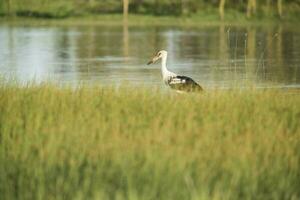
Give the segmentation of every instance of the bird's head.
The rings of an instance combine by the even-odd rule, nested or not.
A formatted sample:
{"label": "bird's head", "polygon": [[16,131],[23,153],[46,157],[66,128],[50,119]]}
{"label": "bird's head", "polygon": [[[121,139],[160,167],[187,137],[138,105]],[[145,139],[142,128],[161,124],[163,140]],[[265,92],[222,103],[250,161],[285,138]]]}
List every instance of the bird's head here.
{"label": "bird's head", "polygon": [[157,53],[147,64],[148,65],[149,65],[156,62],[158,60],[162,58],[167,56],[167,51],[163,50],[162,50],[158,52]]}

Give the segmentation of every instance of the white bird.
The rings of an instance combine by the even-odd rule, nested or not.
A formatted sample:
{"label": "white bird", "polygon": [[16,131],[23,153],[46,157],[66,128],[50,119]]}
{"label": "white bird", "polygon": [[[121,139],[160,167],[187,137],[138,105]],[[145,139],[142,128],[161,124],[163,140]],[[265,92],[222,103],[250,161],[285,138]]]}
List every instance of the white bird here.
{"label": "white bird", "polygon": [[160,50],[147,64],[149,65],[156,62],[157,60],[162,59],[161,65],[161,69],[164,83],[167,85],[168,85],[173,89],[180,91],[194,92],[203,90],[202,87],[191,78],[186,76],[181,76],[174,73],[168,70],[166,65],[167,59],[167,51],[163,50]]}

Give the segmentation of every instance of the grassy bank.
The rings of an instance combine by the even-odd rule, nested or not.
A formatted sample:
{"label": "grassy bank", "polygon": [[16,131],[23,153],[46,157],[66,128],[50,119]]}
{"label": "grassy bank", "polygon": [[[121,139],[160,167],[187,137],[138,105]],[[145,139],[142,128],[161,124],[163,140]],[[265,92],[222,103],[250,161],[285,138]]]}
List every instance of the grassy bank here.
{"label": "grassy bank", "polygon": [[179,95],[171,93],[163,93],[158,90],[138,88],[132,89],[128,88],[118,89],[95,87],[82,87],[77,89],[59,88],[47,85],[36,86],[32,85],[22,87],[2,84],[0,91],[0,199],[179,199],[300,199],[300,99],[299,94],[290,94],[279,91],[259,91],[255,90],[237,91],[208,91],[203,94]]}
{"label": "grassy bank", "polygon": [[[132,14],[139,14],[146,15],[150,14],[158,16],[188,16],[196,14],[202,14],[206,16],[214,15],[219,17],[220,8],[224,11],[225,17],[228,16],[234,12],[244,16],[248,14],[248,18],[275,18],[287,19],[291,17],[295,18],[299,17],[300,3],[298,0],[274,1],[254,1],[255,5],[252,12],[251,6],[248,1],[224,1],[225,4],[223,10],[218,1],[198,0],[187,0],[184,2],[180,0],[164,0],[162,1],[146,0],[140,1],[129,1],[129,12]],[[2,0],[0,3],[0,15],[13,16],[25,16],[41,18],[64,18],[72,16],[79,16],[93,14],[117,13],[121,14],[123,10],[123,1],[117,0],[65,0]]]}
{"label": "grassy bank", "polygon": [[[205,12],[197,14],[186,16],[165,16],[143,15],[133,14],[129,15],[128,21],[128,25],[133,26],[199,26],[222,25],[244,25],[267,26],[281,24],[295,26],[296,23],[298,23],[298,18],[292,18],[284,20],[276,18],[257,18],[247,19],[245,15],[241,13],[234,11],[228,11],[228,13],[225,17],[224,21],[221,21],[217,13]],[[0,17],[0,24],[15,25],[20,25],[24,26],[31,25],[44,26],[48,25],[63,26],[86,25],[107,25],[111,26],[116,25],[123,25],[123,16],[120,14],[103,14],[101,15],[92,15],[74,16],[66,18],[61,19],[53,18],[48,18],[18,17],[19,16],[11,17]]]}

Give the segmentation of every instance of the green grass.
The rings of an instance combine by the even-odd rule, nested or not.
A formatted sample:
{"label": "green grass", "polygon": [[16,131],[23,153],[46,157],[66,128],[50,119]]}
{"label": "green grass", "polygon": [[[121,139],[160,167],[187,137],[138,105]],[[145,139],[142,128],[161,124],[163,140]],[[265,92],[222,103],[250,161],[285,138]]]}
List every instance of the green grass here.
{"label": "green grass", "polygon": [[[298,18],[291,18],[287,20],[281,20],[277,18],[257,18],[247,19],[244,13],[237,12],[233,10],[227,12],[224,22],[219,19],[218,13],[214,13],[210,11],[204,11],[200,13],[187,16],[163,16],[145,15],[133,14],[129,15],[128,22],[128,26],[195,26],[228,25],[232,25],[241,26],[239,25],[263,26],[278,25],[279,23],[287,25],[294,27],[297,22]],[[0,17],[0,24],[18,25],[27,26],[35,25],[40,26],[46,26],[50,25],[61,26],[93,25],[110,25],[108,26],[118,25],[118,26],[123,24],[123,16],[120,14],[104,14],[96,15],[86,14],[88,15],[76,16],[71,16],[67,18],[60,19],[54,18],[44,18],[22,17]]]}
{"label": "green grass", "polygon": [[279,199],[300,199],[300,99],[299,92],[292,93],[274,90],[254,90],[207,91],[202,94],[190,94],[182,95],[160,91],[159,89],[126,87],[118,89],[108,87],[84,86],[77,88],[58,87],[46,84],[21,86],[3,83],[0,87],[0,199],[156,199],[170,199],[175,200],[194,199]]}

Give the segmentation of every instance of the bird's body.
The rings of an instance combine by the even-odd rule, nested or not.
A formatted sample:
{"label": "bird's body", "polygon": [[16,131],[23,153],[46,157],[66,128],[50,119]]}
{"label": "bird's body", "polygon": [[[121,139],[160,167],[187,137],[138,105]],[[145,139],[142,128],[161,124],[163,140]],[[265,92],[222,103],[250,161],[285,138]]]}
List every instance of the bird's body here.
{"label": "bird's body", "polygon": [[181,91],[192,92],[201,91],[203,90],[202,87],[191,78],[186,76],[181,76],[174,73],[168,70],[166,65],[167,59],[167,51],[161,50],[163,51],[159,51],[155,57],[147,64],[149,64],[153,63],[159,59],[162,59],[161,66],[162,75],[164,83],[169,86],[170,86],[171,89],[176,89],[174,90]]}
{"label": "bird's body", "polygon": [[168,83],[169,86],[173,89],[183,91],[192,92],[201,91],[203,90],[202,87],[191,78],[186,76],[177,76],[175,77],[171,77],[169,82]]}

